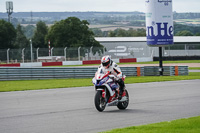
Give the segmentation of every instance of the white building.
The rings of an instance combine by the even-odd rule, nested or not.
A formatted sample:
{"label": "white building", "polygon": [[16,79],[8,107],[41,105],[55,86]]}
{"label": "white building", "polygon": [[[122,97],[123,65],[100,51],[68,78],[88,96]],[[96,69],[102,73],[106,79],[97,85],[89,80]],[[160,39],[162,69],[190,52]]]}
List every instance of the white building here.
{"label": "white building", "polygon": [[[113,59],[114,58],[129,58],[148,57],[158,57],[158,47],[149,47],[146,42],[146,37],[96,37],[95,39],[101,43],[104,47],[105,45],[106,50],[105,54],[111,55]],[[200,36],[175,36],[174,39],[174,45],[165,47],[163,49],[163,56],[200,56]]]}

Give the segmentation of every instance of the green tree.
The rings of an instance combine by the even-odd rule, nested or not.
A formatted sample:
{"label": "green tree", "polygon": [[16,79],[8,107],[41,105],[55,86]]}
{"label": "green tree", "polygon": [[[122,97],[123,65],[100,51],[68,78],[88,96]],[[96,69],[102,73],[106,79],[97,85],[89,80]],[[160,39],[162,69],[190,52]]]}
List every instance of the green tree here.
{"label": "green tree", "polygon": [[143,36],[146,36],[146,30],[143,28],[139,29],[137,29],[137,36],[141,36],[139,37]]}
{"label": "green tree", "polygon": [[98,28],[93,28],[90,30],[94,33],[95,37],[102,37],[103,36],[103,32]]}
{"label": "green tree", "polygon": [[127,31],[123,29],[118,28],[117,30],[116,28],[117,36],[119,37],[123,37],[127,36]]}
{"label": "green tree", "polygon": [[200,33],[196,33],[195,37],[196,36],[200,36]]}
{"label": "green tree", "polygon": [[[50,40],[51,42],[51,46],[58,47],[69,47],[67,48],[74,47],[92,47],[90,46],[97,47],[101,47],[103,50],[103,47],[100,43],[96,41],[94,37],[94,33],[91,30],[90,31],[88,26],[89,24],[86,20],[82,20],[82,21],[78,18],[74,17],[70,17],[66,19],[56,22],[50,29],[46,38],[46,41]],[[82,52],[81,53],[84,57],[84,52]],[[93,51],[94,54],[97,51]]]}
{"label": "green tree", "polygon": [[183,31],[179,31],[179,32],[174,35],[176,36],[193,36],[193,35],[190,31],[184,30]]}
{"label": "green tree", "polygon": [[21,25],[18,25],[16,29],[16,34],[17,32],[16,37],[16,39],[14,44],[16,48],[24,48],[28,46],[29,42],[25,35],[24,34],[22,30],[22,29]]}
{"label": "green tree", "polygon": [[36,29],[36,27],[32,25],[28,25],[25,27],[23,27],[23,29],[25,36],[29,39],[33,38],[35,29]]}
{"label": "green tree", "polygon": [[135,37],[142,36],[146,36],[146,30],[141,28],[142,29],[138,29],[136,30],[132,28],[129,28],[129,30],[126,30],[118,28],[119,29],[117,29],[113,31],[109,31],[109,32],[108,36],[111,37]]}
{"label": "green tree", "polygon": [[108,36],[111,37],[116,37],[116,32],[114,31],[109,31]]}
{"label": "green tree", "polygon": [[38,48],[36,47],[44,48],[48,46],[44,44],[47,44],[47,42],[45,42],[45,37],[48,33],[48,28],[46,24],[44,23],[46,22],[39,21],[36,25],[36,29],[34,35],[32,39],[33,45],[33,47]]}
{"label": "green tree", "polygon": [[0,49],[14,48],[14,43],[16,36],[16,31],[14,27],[11,23],[7,22],[4,20],[0,20]]}
{"label": "green tree", "polygon": [[192,33],[194,36],[196,33],[200,33],[200,26],[191,26],[185,25],[174,23],[174,32],[175,36],[178,32],[184,31],[188,31]]}

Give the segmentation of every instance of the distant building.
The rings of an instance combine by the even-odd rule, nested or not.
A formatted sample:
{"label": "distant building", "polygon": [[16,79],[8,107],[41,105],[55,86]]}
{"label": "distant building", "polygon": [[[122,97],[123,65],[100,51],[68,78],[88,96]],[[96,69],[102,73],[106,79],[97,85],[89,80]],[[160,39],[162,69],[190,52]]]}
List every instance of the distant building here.
{"label": "distant building", "polygon": [[[148,57],[158,57],[158,48],[156,47],[151,47],[147,46],[146,39],[146,37],[96,37],[95,39],[101,43],[104,47],[105,45],[106,50],[105,54],[111,55],[113,59],[114,58],[129,58]],[[175,45],[171,46],[164,47],[163,52],[163,56],[167,57],[168,56],[200,56],[200,36],[175,36],[174,39],[174,44]]]}

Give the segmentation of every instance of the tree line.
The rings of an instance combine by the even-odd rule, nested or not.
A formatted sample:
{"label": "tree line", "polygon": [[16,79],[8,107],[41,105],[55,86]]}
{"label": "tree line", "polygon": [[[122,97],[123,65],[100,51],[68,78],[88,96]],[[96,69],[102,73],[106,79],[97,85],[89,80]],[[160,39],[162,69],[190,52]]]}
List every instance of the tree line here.
{"label": "tree line", "polygon": [[[100,43],[96,41],[94,37],[131,37],[146,36],[146,31],[144,28],[138,29],[134,29],[130,28],[129,30],[119,29],[112,31],[103,31],[97,28],[89,29],[89,22],[85,20],[81,20],[75,17],[70,17],[64,20],[58,21],[49,27],[45,24],[47,23],[41,21],[37,22],[36,27],[29,25],[25,27],[18,25],[15,29],[12,24],[7,22],[4,20],[0,20],[0,49],[17,48],[23,48],[30,47],[30,38],[34,48],[40,47],[41,48],[48,48],[48,40],[51,40],[51,47],[69,47],[67,48],[74,47],[99,47],[103,49],[103,47]],[[174,36],[200,36],[200,27],[196,26],[190,26],[178,24],[174,23]]]}
{"label": "tree line", "polygon": [[[86,20],[91,24],[115,24],[115,22],[119,22],[123,21],[130,22],[129,25],[130,26],[132,25],[130,24],[138,25],[136,26],[142,25],[145,20],[145,13],[141,12],[15,12],[15,14],[13,14],[12,23],[15,25],[19,24],[17,23],[26,24],[36,24],[39,18],[44,21],[45,21],[46,24],[52,24],[56,21],[60,21],[63,18],[67,18],[73,16],[81,19],[82,20]],[[173,16],[174,20],[179,19],[199,19],[200,17],[200,13],[190,13],[192,12],[186,13],[181,13],[173,12]],[[0,12],[0,18],[7,20],[7,13],[4,13]],[[30,19],[30,13],[33,16],[31,20]],[[135,21],[138,23],[133,22],[131,21]],[[140,21],[142,20],[143,22]]]}
{"label": "tree line", "polygon": [[[92,28],[91,30],[93,31],[96,37],[137,37],[146,36],[146,32],[145,28],[140,28],[136,29],[130,28],[127,30],[122,29],[120,28],[116,29],[113,31],[102,31],[101,29],[97,28]],[[177,36],[200,36],[200,26],[190,26],[174,23],[174,35]]]}
{"label": "tree line", "polygon": [[[31,36],[27,36],[31,34],[31,28],[33,31],[34,27],[30,26],[25,28],[18,24],[15,30],[14,26],[10,23],[4,20],[0,20],[0,49],[17,48],[23,48],[30,47],[30,39],[32,40],[32,44],[34,48],[48,48],[48,40],[52,41],[51,42],[51,47],[69,47],[67,48],[74,47],[99,47],[103,49],[103,46],[98,42],[94,39],[94,34],[91,30],[90,31],[88,26],[89,24],[86,20],[82,20],[82,22],[79,18],[73,17],[69,17],[69,18],[57,22],[50,27],[48,27],[45,23],[45,22],[40,21],[37,23],[32,38]],[[26,33],[26,37],[24,33]]]}

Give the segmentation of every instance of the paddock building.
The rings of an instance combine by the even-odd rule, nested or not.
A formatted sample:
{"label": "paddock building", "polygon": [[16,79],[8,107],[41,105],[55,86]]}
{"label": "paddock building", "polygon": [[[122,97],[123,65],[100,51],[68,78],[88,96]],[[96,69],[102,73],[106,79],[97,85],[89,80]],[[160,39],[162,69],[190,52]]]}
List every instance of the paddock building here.
{"label": "paddock building", "polygon": [[[114,58],[132,58],[151,57],[157,57],[159,56],[158,51],[158,47],[149,47],[146,42],[146,37],[96,37],[95,39],[100,42],[101,45],[105,46],[105,54],[111,55],[113,59]],[[200,36],[175,36],[174,39],[174,44],[170,46],[163,47],[163,56],[166,57],[187,57],[185,56],[192,57],[200,57]]]}

